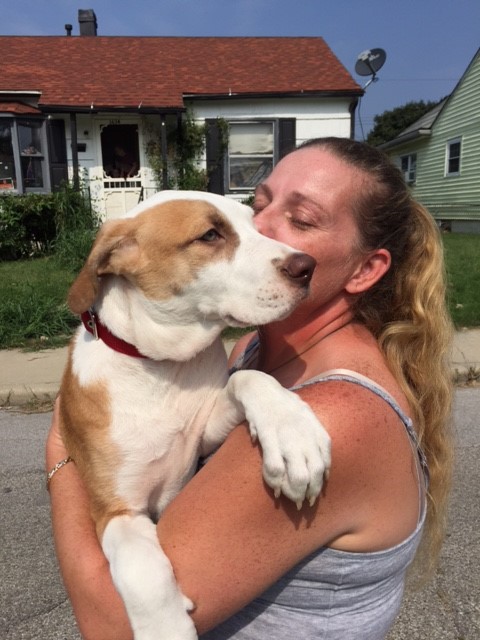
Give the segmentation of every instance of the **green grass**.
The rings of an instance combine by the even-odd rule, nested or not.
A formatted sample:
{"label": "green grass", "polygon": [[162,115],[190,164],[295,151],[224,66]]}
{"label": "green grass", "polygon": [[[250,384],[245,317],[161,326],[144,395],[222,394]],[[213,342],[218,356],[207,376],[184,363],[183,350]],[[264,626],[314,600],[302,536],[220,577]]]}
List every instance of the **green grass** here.
{"label": "green grass", "polygon": [[471,327],[480,326],[480,235],[466,234],[443,234],[449,289],[448,294],[450,311],[456,327]]}
{"label": "green grass", "polygon": [[53,257],[11,262],[0,262],[0,348],[39,346],[57,346],[65,343],[79,320],[71,314],[65,302],[68,289],[75,276],[71,270],[60,266]]}
{"label": "green grass", "polygon": [[[14,347],[31,348],[54,346],[65,344],[78,324],[78,318],[70,313],[65,302],[68,289],[75,276],[73,269],[65,266],[53,257],[11,262],[0,262],[0,348],[10,348]],[[457,327],[471,327],[480,326],[480,235],[452,234],[444,234],[444,239],[449,287],[449,303],[452,317]],[[238,330],[230,330],[226,335],[230,338],[238,337]]]}

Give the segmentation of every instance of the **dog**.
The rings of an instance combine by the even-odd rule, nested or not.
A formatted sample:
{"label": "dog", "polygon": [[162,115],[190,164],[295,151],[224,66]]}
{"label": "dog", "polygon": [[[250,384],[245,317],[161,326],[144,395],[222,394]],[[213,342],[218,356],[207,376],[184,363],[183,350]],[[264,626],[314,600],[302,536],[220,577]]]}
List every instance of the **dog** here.
{"label": "dog", "polygon": [[177,586],[170,563],[159,545],[154,522],[195,471],[199,457],[208,456],[225,438],[232,428],[247,419],[251,434],[262,445],[264,478],[277,497],[282,492],[300,505],[305,497],[313,502],[321,490],[323,477],[330,465],[330,439],[306,404],[264,372],[238,371],[228,377],[227,360],[220,332],[227,326],[244,327],[263,324],[286,317],[307,295],[315,259],[258,233],[252,224],[252,209],[222,196],[200,192],[162,191],[137,206],[124,217],[103,223],[83,268],[69,290],[68,303],[73,312],[81,315],[83,322],[72,340],[60,391],[59,412],[61,435],[83,478],[90,498],[92,517],[116,587],[124,601],[136,640],[190,640],[198,637],[188,611],[194,607]]}

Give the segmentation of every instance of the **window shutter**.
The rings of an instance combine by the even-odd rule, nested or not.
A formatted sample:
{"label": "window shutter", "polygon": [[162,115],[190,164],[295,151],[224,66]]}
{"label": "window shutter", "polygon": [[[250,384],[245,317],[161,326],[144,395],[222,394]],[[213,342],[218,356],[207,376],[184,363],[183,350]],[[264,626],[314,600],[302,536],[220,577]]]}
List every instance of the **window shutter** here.
{"label": "window shutter", "polygon": [[206,161],[208,177],[208,191],[216,194],[224,195],[224,160],[221,153],[221,146],[220,129],[216,119],[206,119],[207,126],[206,141]]}
{"label": "window shutter", "polygon": [[61,188],[62,184],[67,182],[68,178],[67,155],[66,145],[65,124],[63,120],[47,120],[47,130],[51,187],[53,191],[57,191]]}
{"label": "window shutter", "polygon": [[279,120],[279,133],[278,156],[278,160],[279,160],[296,147],[296,118],[283,118]]}

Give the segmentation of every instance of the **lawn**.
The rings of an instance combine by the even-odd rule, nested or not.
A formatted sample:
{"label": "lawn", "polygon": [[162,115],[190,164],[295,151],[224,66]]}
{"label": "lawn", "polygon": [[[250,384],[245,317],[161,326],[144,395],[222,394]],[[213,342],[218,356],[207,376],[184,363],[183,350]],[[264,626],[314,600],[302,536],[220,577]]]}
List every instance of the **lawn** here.
{"label": "lawn", "polygon": [[41,344],[52,346],[65,343],[79,320],[70,313],[65,302],[68,289],[74,278],[74,274],[68,269],[60,267],[53,257],[7,262],[0,262],[0,348],[37,346]]}
{"label": "lawn", "polygon": [[[75,276],[73,271],[59,265],[53,256],[39,259],[10,262],[0,262],[0,348],[50,346],[57,346],[65,343],[78,323],[78,318],[72,315],[65,304],[67,291]],[[480,235],[452,234],[444,234],[444,239],[449,288],[449,305],[456,327],[469,327],[480,326]]]}
{"label": "lawn", "polygon": [[480,326],[480,235],[455,234],[451,233],[443,235],[449,288],[448,296],[452,317],[457,327],[471,327]]}

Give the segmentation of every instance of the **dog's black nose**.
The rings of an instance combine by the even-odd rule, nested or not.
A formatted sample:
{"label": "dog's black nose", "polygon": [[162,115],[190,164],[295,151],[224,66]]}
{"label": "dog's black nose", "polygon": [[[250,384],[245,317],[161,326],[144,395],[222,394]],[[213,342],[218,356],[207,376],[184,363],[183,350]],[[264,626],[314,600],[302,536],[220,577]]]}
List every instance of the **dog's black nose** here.
{"label": "dog's black nose", "polygon": [[299,284],[301,286],[307,286],[310,281],[316,265],[316,262],[314,258],[307,254],[301,253],[295,253],[285,260],[282,265],[281,268],[282,273],[295,283]]}

